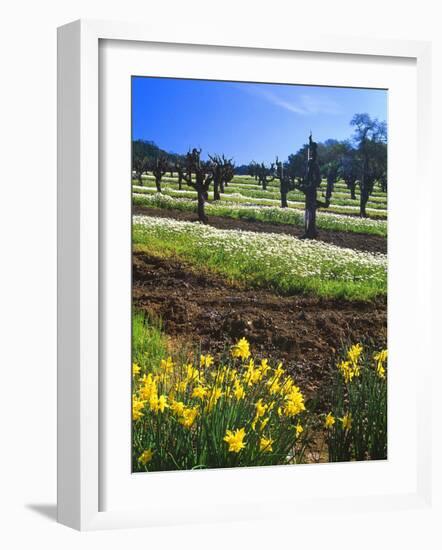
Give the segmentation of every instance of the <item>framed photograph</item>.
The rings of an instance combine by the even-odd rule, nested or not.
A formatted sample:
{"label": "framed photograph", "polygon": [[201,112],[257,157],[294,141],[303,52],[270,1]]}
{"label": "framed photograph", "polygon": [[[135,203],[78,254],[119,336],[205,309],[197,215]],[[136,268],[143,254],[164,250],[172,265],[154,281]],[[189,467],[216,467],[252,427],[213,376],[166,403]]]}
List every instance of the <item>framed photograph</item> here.
{"label": "framed photograph", "polygon": [[[430,497],[429,379],[431,326],[430,258],[431,241],[425,233],[431,222],[431,180],[428,173],[429,69],[430,46],[426,43],[345,39],[270,38],[266,44],[189,38],[184,31],[171,37],[134,25],[79,20],[59,29],[58,90],[58,227],[59,315],[58,398],[58,520],[78,530],[287,516],[329,508],[334,502],[366,510],[425,506]],[[418,209],[414,193],[418,168],[422,190]]]}

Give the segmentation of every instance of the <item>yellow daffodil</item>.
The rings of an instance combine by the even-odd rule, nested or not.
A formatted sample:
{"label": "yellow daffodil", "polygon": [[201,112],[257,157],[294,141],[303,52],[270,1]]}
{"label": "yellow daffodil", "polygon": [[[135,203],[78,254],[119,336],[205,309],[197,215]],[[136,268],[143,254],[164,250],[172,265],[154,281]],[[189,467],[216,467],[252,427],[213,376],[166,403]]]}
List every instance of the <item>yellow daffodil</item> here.
{"label": "yellow daffodil", "polygon": [[243,336],[232,348],[231,353],[234,358],[240,358],[244,360],[248,359],[250,356],[250,348],[249,343]]}
{"label": "yellow daffodil", "polygon": [[385,349],[374,355],[374,358],[377,363],[376,368],[376,372],[380,379],[385,379],[386,370],[384,366],[384,364],[387,360],[388,355],[388,351]]}
{"label": "yellow daffodil", "polygon": [[166,407],[167,409],[168,406],[167,401],[167,397],[166,395],[162,395],[158,396],[157,394],[152,394],[150,399],[149,402],[150,409],[155,413],[159,412],[163,413]]}
{"label": "yellow daffodil", "polygon": [[200,366],[208,368],[209,367],[214,364],[214,359],[212,355],[209,354],[205,355],[201,354],[200,359]]}
{"label": "yellow daffodil", "polygon": [[253,430],[255,430],[257,421],[265,414],[268,408],[268,405],[267,405],[262,402],[262,398],[261,397],[255,405],[256,413],[251,425]]}
{"label": "yellow daffodil", "polygon": [[267,383],[268,390],[270,395],[275,395],[281,392],[281,386],[279,382],[279,378],[277,377],[272,377]]}
{"label": "yellow daffodil", "polygon": [[142,377],[139,392],[141,398],[147,401],[150,400],[152,394],[156,394],[157,390],[156,383],[151,373],[150,372],[147,376],[145,375]]}
{"label": "yellow daffodil", "polygon": [[381,379],[385,379],[385,374],[386,372],[384,367],[382,363],[380,362],[378,362],[376,369],[377,374]]}
{"label": "yellow daffodil", "polygon": [[140,419],[143,415],[143,409],[146,402],[145,400],[139,399],[135,394],[132,399],[132,417],[135,421]]}
{"label": "yellow daffodil", "polygon": [[373,356],[376,361],[380,361],[383,362],[387,361],[388,355],[388,351],[386,349],[382,350]]}
{"label": "yellow daffodil", "polygon": [[269,417],[267,417],[263,419],[262,420],[260,424],[260,431],[263,431],[266,426],[267,425],[269,421]]}
{"label": "yellow daffodil", "polygon": [[238,382],[237,381],[234,385],[234,392],[233,392],[235,397],[238,401],[244,398],[245,394],[245,391],[242,385]]}
{"label": "yellow daffodil", "polygon": [[272,447],[273,441],[271,438],[262,437],[260,440],[260,450],[263,452],[271,452],[273,451]]}
{"label": "yellow daffodil", "polygon": [[255,364],[253,359],[251,358],[247,367],[246,373],[244,375],[244,380],[245,382],[249,387],[258,382],[259,382],[262,377],[262,373],[260,369],[259,368],[255,368]]}
{"label": "yellow daffodil", "polygon": [[184,402],[172,400],[170,404],[170,408],[176,415],[180,416],[182,415],[185,408]]}
{"label": "yellow daffodil", "polygon": [[138,458],[138,462],[143,465],[145,465],[149,463],[152,459],[154,453],[153,452],[151,449],[148,449],[144,451],[143,452]]}
{"label": "yellow daffodil", "polygon": [[348,361],[343,361],[338,364],[338,369],[341,373],[344,378],[346,384],[352,381],[354,377],[358,377],[360,374],[360,368],[357,364],[351,363]]}
{"label": "yellow daffodil", "polygon": [[238,373],[235,369],[231,369],[230,371],[229,369],[228,375],[227,377],[228,381],[233,383],[237,381],[238,379]]}
{"label": "yellow daffodil", "polygon": [[279,394],[283,397],[284,397],[289,394],[294,386],[294,381],[292,377],[288,376],[284,380],[279,390]]}
{"label": "yellow daffodil", "polygon": [[301,412],[305,410],[304,398],[300,390],[297,386],[293,386],[290,392],[286,397],[286,401],[284,409],[285,416],[291,417],[295,416]]}
{"label": "yellow daffodil", "polygon": [[205,410],[208,412],[212,411],[212,410],[216,405],[221,397],[224,395],[222,389],[218,387],[214,387],[208,397],[206,408]]}
{"label": "yellow daffodil", "polygon": [[260,369],[263,376],[264,378],[270,369],[270,366],[267,359],[262,359],[261,362]]}
{"label": "yellow daffodil", "polygon": [[191,428],[195,421],[198,414],[198,409],[199,408],[196,407],[192,408],[185,408],[179,421],[183,426],[187,428]]}
{"label": "yellow daffodil", "polygon": [[181,381],[176,384],[176,388],[178,392],[185,392],[187,388],[188,384],[188,380],[186,379]]}
{"label": "yellow daffodil", "polygon": [[332,428],[335,423],[335,419],[331,412],[329,412],[326,417],[325,420],[325,428],[328,429]]}
{"label": "yellow daffodil", "polygon": [[342,426],[344,430],[348,431],[351,429],[352,425],[352,418],[350,413],[347,413],[345,416],[340,419],[342,423]]}
{"label": "yellow daffodil", "polygon": [[261,398],[256,402],[255,406],[257,419],[258,418],[263,417],[268,407],[268,405],[267,405],[262,402],[262,398]]}
{"label": "yellow daffodil", "polygon": [[132,373],[134,377],[139,375],[140,371],[141,371],[140,366],[136,363],[134,362],[132,365]]}
{"label": "yellow daffodil", "polygon": [[351,361],[355,365],[358,361],[362,353],[363,349],[362,345],[358,343],[350,347],[347,353],[347,356],[350,362]]}
{"label": "yellow daffodil", "polygon": [[170,356],[166,359],[162,359],[160,365],[160,369],[165,372],[168,373],[172,372],[174,367],[174,364],[171,357]]}
{"label": "yellow daffodil", "polygon": [[192,396],[194,398],[200,399],[202,400],[207,396],[208,392],[207,388],[204,387],[200,385],[198,386],[197,386],[193,389]]}
{"label": "yellow daffodil", "polygon": [[200,375],[198,369],[194,368],[193,365],[189,364],[186,367],[186,381],[190,383],[197,381],[198,381]]}
{"label": "yellow daffodil", "polygon": [[233,432],[231,430],[227,430],[224,438],[223,439],[229,446],[229,452],[239,453],[245,446],[244,438],[246,434],[244,427]]}
{"label": "yellow daffodil", "polygon": [[301,424],[298,422],[295,428],[296,437],[297,439],[304,430]]}

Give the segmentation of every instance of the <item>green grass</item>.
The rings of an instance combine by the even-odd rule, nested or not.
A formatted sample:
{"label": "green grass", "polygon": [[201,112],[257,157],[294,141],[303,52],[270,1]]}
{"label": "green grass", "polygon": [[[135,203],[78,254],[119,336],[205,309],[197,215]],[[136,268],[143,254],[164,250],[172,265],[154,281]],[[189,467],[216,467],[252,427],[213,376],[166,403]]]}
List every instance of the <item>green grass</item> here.
{"label": "green grass", "polygon": [[138,217],[134,217],[133,240],[136,248],[163,257],[179,257],[199,269],[208,269],[225,276],[229,281],[241,283],[249,287],[267,288],[286,295],[300,294],[312,294],[324,297],[367,301],[377,296],[386,294],[387,288],[386,255],[378,255],[341,248],[320,242],[301,240],[285,235],[228,230],[221,230],[195,223],[181,222],[165,218]]}
{"label": "green grass", "polygon": [[[221,194],[221,201],[215,202],[218,204],[227,203],[235,205],[262,206],[280,207],[280,199],[253,197],[247,197],[240,193]],[[359,216],[359,208],[348,206],[331,205],[330,207],[325,209],[319,208],[318,211],[333,214],[338,214],[350,216]],[[163,195],[175,198],[191,198],[195,200],[197,196],[196,192],[188,188],[184,188],[180,191],[163,185],[162,190]],[[370,219],[375,219],[386,220],[387,216],[386,210],[375,208],[373,209],[366,209]],[[134,193],[150,195],[157,193],[156,187],[151,186],[142,187],[138,186],[133,188]],[[289,198],[288,203],[288,208],[296,210],[304,210],[304,200],[295,201]],[[212,196],[209,196],[208,202],[214,202]]]}
{"label": "green grass", "polygon": [[[290,208],[283,209],[275,206],[251,206],[222,202],[211,202],[206,205],[206,211],[208,215],[212,215],[229,218],[280,224],[291,224],[299,226],[304,226],[304,211],[300,209]],[[369,219],[318,212],[317,217],[317,225],[318,229],[350,232],[354,233],[375,235],[385,237],[387,236],[387,221]],[[191,199],[180,197],[172,197],[167,194],[147,194],[133,194],[133,204],[139,206],[145,206],[150,208],[171,209],[187,212],[196,212],[196,202]]]}
{"label": "green grass", "polygon": [[[267,199],[274,202],[275,205],[280,203],[280,196],[279,187],[269,187],[265,191],[260,187],[254,184],[242,184],[236,185],[233,181],[225,190],[221,200],[230,200],[229,195],[240,195],[244,200],[251,199]],[[332,200],[329,209],[331,211],[357,213],[359,212],[359,198],[355,199],[351,199],[349,193],[342,192],[342,190],[333,194]],[[371,197],[367,204],[367,210],[379,210],[379,214],[387,215],[385,211],[387,206],[386,197]],[[174,178],[164,177],[162,188],[164,192],[171,194],[175,191],[179,192],[178,184]],[[288,193],[288,200],[304,203],[304,195],[298,191],[292,191]],[[156,189],[153,178],[149,176],[143,180],[147,184],[145,192],[154,192]],[[187,195],[191,195],[196,197],[196,193],[187,185],[183,185],[181,189],[188,191]],[[322,186],[318,192],[318,199],[323,201],[323,195],[325,192],[325,186]],[[133,183],[138,185],[138,181],[133,180]],[[338,207],[353,207],[344,209]],[[235,203],[239,199],[235,196]],[[143,192],[137,188],[137,192]],[[178,193],[172,196],[179,196]]]}
{"label": "green grass", "polygon": [[[268,183],[267,190],[262,190],[262,187],[253,179],[247,176],[242,177],[236,176],[234,178],[225,189],[225,194],[241,193],[244,197],[251,198],[266,198],[275,200],[279,200],[280,196],[279,189],[279,183],[275,180]],[[336,182],[332,199],[332,206],[352,206],[357,209],[359,208],[359,194],[356,192],[356,199],[351,199],[350,193],[344,182]],[[386,209],[387,205],[387,194],[381,191],[376,189],[370,197],[367,206],[368,208],[377,209]],[[168,175],[163,177],[163,187],[174,190],[178,190],[177,176],[171,177]],[[304,201],[303,194],[299,191],[295,190],[290,192],[288,196],[290,200],[299,201]],[[154,186],[154,177],[149,174],[143,177],[143,182],[150,186]],[[319,191],[319,195],[323,194],[326,188],[326,184],[323,180]],[[183,189],[190,189],[187,185],[183,183]],[[138,183],[138,180],[133,180],[134,183]]]}
{"label": "green grass", "polygon": [[159,366],[161,359],[166,355],[167,343],[166,338],[162,330],[161,322],[153,319],[145,315],[142,311],[134,310],[132,318],[132,352],[133,362],[137,363],[143,372],[150,372],[153,366]]}

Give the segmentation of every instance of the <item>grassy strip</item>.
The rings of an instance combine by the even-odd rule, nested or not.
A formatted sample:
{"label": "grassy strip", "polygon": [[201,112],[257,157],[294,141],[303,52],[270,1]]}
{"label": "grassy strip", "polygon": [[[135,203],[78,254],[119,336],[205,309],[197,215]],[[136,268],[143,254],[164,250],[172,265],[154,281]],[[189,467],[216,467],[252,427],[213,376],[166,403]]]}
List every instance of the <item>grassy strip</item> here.
{"label": "grassy strip", "polygon": [[[261,185],[253,178],[249,176],[234,176],[228,186],[237,184],[244,185],[253,188],[262,189]],[[344,193],[346,197],[350,197],[350,192],[344,181],[340,180],[334,186],[335,191],[340,191]],[[377,186],[370,197],[377,197],[385,199],[387,198],[387,193],[383,191]],[[163,176],[163,182],[177,182],[177,176],[174,174],[173,176],[167,175]],[[279,180],[274,180],[267,183],[268,189],[272,188],[275,189],[279,188]],[[147,173],[142,176],[142,180],[154,180],[153,174]],[[321,189],[326,189],[326,180],[323,179],[321,185]],[[133,181],[137,181],[135,177]]]}
{"label": "grassy strip", "polygon": [[162,327],[160,321],[155,321],[145,316],[142,311],[134,310],[132,318],[132,345],[133,361],[140,366],[142,370],[147,372],[151,367],[151,365],[159,365],[160,361],[165,355],[167,350],[166,339],[162,331]]}
{"label": "grassy strip", "polygon": [[[249,189],[242,187],[233,186],[229,185],[225,190],[226,194],[240,193],[242,196],[250,198],[269,198],[275,200],[280,200],[280,195],[279,190],[274,191],[270,190],[261,190]],[[333,195],[331,202],[331,206],[352,206],[356,209],[359,209],[359,202],[360,201],[345,197]],[[369,200],[367,204],[368,208],[385,210],[386,202],[373,201]],[[300,201],[304,201],[304,196],[302,193],[295,191],[288,192],[288,198],[291,200]],[[321,199],[323,189],[320,189],[318,195],[318,199]]]}
{"label": "grassy strip", "polygon": [[160,218],[134,216],[133,240],[137,248],[162,256],[177,256],[190,262],[198,268],[208,268],[234,281],[253,287],[263,287],[288,295],[303,293],[325,297],[367,301],[377,296],[387,294],[386,256],[378,255],[341,248],[320,242],[295,239],[289,236],[269,233],[264,234],[232,230],[220,230],[199,224]]}
{"label": "grassy strip", "polygon": [[[206,214],[229,218],[280,224],[292,224],[303,227],[304,221],[304,215],[303,210],[288,208],[284,209],[272,206],[264,206],[260,207],[237,204],[213,203],[206,204]],[[351,232],[361,234],[367,234],[387,237],[387,222],[383,220],[366,219],[335,214],[318,212],[317,217],[317,225],[319,229]],[[165,209],[174,209],[186,212],[196,212],[196,204],[194,200],[183,198],[174,198],[164,194],[133,194],[133,205]]]}
{"label": "grassy strip", "polygon": [[[333,193],[332,200],[338,199],[349,200],[353,205],[358,206],[360,197],[358,193],[356,193],[356,199],[351,199],[349,192],[344,190],[335,188]],[[262,187],[255,184],[249,184],[236,182],[232,182],[226,189],[226,191],[233,189],[237,192],[242,192],[242,190],[251,190],[262,191]],[[387,204],[387,195],[378,196],[373,194],[370,196],[369,203],[383,204],[386,209]],[[269,192],[279,197],[279,184],[275,186],[268,186],[268,192]],[[325,193],[326,187],[323,183],[320,187],[320,192]],[[289,196],[295,196],[296,191],[289,192]],[[298,192],[298,195],[302,198],[302,194]],[[150,184],[150,180],[147,180]]]}
{"label": "grassy strip", "polygon": [[[239,193],[221,193],[222,201],[237,204],[242,204],[258,206],[265,206],[280,207],[280,199],[252,197],[247,197]],[[180,190],[172,188],[174,187],[163,186],[162,190],[162,194],[176,198],[186,197],[196,199],[196,192],[187,188]],[[332,205],[328,208],[318,210],[326,213],[359,216],[359,208],[348,206],[334,206]],[[387,219],[387,211],[382,209],[374,208],[375,209],[367,208],[367,212],[372,219]],[[156,187],[151,186],[147,187],[141,186],[134,186],[133,191],[139,194],[153,194],[157,193]],[[304,210],[304,200],[294,201],[288,199],[288,207],[292,209]],[[209,197],[209,203],[213,200]]]}
{"label": "grassy strip", "polygon": [[[271,187],[264,191],[259,186],[240,183],[235,184],[233,181],[224,191],[225,195],[236,194],[240,194],[246,198],[270,199],[279,202],[280,198],[279,187]],[[349,194],[341,193],[333,193],[331,204],[332,207],[339,206],[349,206],[354,207],[355,211],[359,211],[359,199],[351,199]],[[368,200],[367,208],[385,210],[387,205],[386,198],[375,197]],[[179,186],[175,179],[169,177],[164,179],[165,188],[177,191]],[[293,201],[304,201],[304,195],[298,191],[289,191],[288,198]],[[153,187],[155,179],[149,176],[144,181]],[[318,197],[321,198],[323,192],[325,192],[325,188],[321,187],[318,193]],[[191,191],[185,185],[183,189]],[[139,182],[134,180],[133,183],[136,184]]]}

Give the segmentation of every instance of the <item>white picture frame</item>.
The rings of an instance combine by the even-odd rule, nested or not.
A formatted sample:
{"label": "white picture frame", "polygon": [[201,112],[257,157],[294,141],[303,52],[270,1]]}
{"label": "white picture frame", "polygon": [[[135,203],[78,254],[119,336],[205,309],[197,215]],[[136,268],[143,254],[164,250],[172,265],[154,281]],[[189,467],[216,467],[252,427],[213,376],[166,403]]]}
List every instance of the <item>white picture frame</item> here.
{"label": "white picture frame", "polygon": [[[204,507],[196,514],[172,509],[166,514],[167,505],[154,507],[128,507],[122,500],[122,506],[103,511],[100,486],[103,482],[102,460],[103,447],[100,416],[106,412],[100,401],[100,376],[102,372],[100,353],[101,324],[100,309],[103,293],[100,283],[102,276],[102,261],[100,212],[103,207],[99,187],[100,130],[99,126],[100,102],[100,41],[124,41],[128,44],[162,44],[229,48],[230,55],[250,49],[274,52],[307,52],[320,55],[368,56],[383,59],[409,59],[416,63],[417,98],[417,149],[415,153],[422,180],[430,182],[428,151],[431,108],[429,89],[431,48],[429,43],[333,37],[311,39],[298,34],[293,39],[269,33],[264,40],[259,38],[253,43],[234,36],[226,40],[200,35],[197,42],[184,30],[170,34],[134,24],[94,21],[76,21],[60,28],[58,32],[58,335],[58,522],[82,530],[181,523],[186,522],[257,518],[261,515],[262,501],[251,495],[246,508],[241,500],[228,506],[226,501]],[[426,506],[431,497],[430,433],[429,429],[430,403],[425,390],[429,388],[431,357],[426,345],[431,339],[431,273],[430,269],[431,241],[422,237],[431,220],[431,208],[423,206],[419,213],[422,235],[417,236],[419,267],[413,275],[419,282],[419,294],[416,298],[416,313],[420,314],[420,348],[428,357],[421,362],[420,375],[415,387],[417,402],[413,425],[416,431],[416,454],[413,466],[416,477],[415,488],[405,494],[400,491],[366,495],[333,495],[302,499],[302,507],[305,512],[327,510],[333,498],[339,499],[340,504],[365,509]],[[246,478],[246,483],[253,484],[257,469],[249,469],[246,474],[218,471],[212,473],[220,484],[230,476]],[[288,496],[276,514],[281,516],[299,508],[300,501]],[[287,470],[280,468],[274,478],[283,483]],[[163,475],[181,476],[184,484],[189,482],[189,473]],[[432,193],[429,183],[422,193]],[[276,492],[267,498],[279,498]]]}

